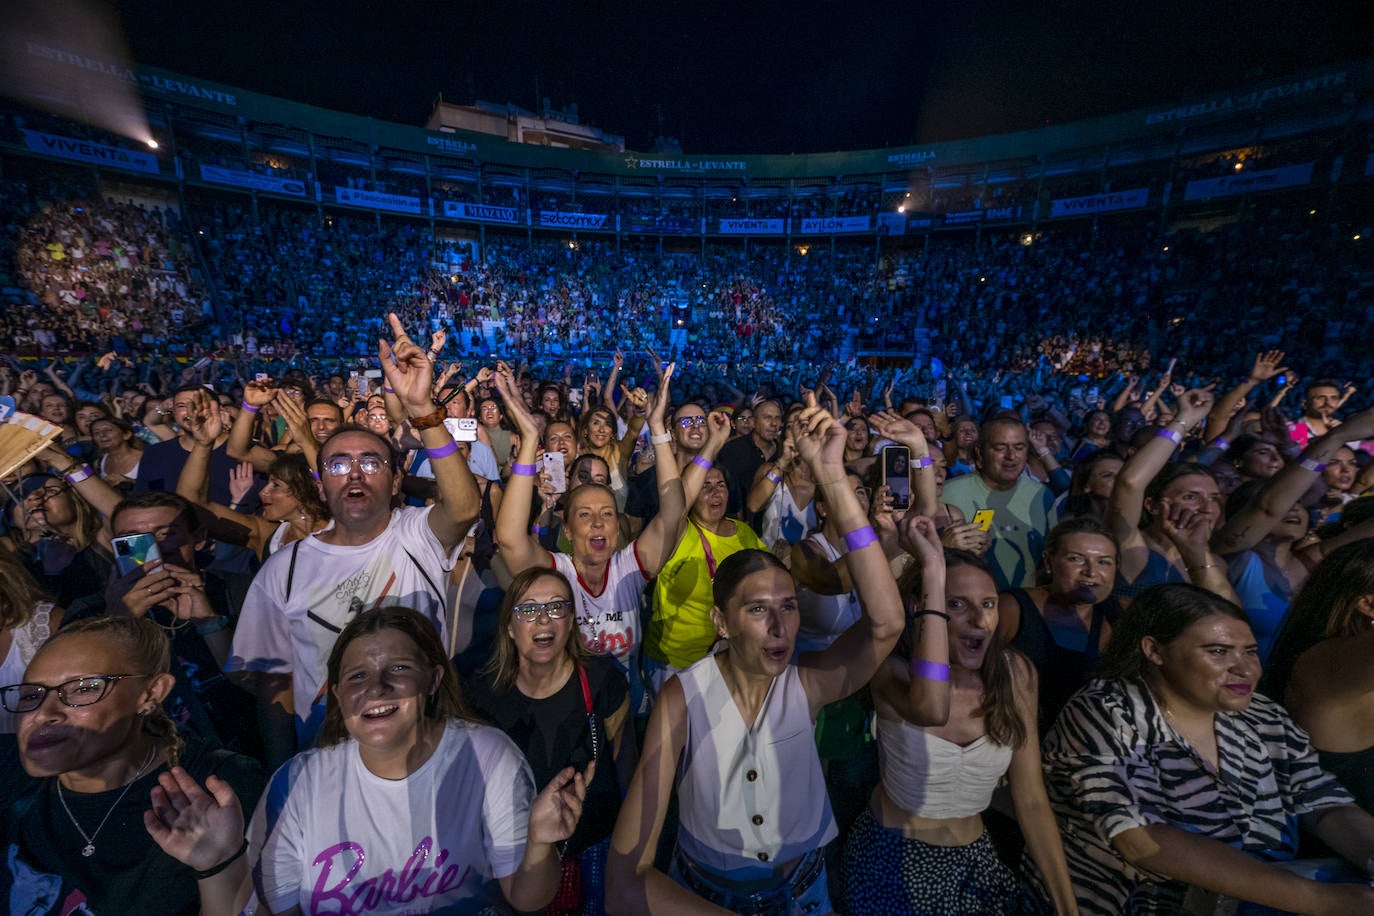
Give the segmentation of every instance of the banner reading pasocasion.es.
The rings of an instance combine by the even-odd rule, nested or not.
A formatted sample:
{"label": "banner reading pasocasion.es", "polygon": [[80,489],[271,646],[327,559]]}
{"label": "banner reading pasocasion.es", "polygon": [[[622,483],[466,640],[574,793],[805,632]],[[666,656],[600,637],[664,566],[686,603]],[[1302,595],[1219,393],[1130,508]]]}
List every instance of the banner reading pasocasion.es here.
{"label": "banner reading pasocasion.es", "polygon": [[423,212],[421,198],[335,186],[336,200],[341,203],[388,211],[417,214]]}
{"label": "banner reading pasocasion.es", "polygon": [[303,180],[279,178],[238,170],[200,164],[200,173],[203,181],[293,196],[305,196],[306,184]]}
{"label": "banner reading pasocasion.es", "polygon": [[1185,189],[1185,200],[1196,200],[1307,185],[1311,181],[1315,163],[1309,163],[1253,172],[1241,172],[1216,178],[1189,181]]}

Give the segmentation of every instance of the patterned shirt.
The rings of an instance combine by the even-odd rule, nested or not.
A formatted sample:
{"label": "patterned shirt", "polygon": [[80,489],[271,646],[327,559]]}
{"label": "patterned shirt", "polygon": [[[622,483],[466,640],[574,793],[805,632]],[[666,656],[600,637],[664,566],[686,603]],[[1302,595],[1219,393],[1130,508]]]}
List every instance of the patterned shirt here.
{"label": "patterned shirt", "polygon": [[1166,721],[1148,689],[1139,681],[1092,680],[1068,702],[1042,746],[1049,797],[1062,829],[1068,865],[1082,913],[1109,916],[1179,912],[1187,885],[1130,865],[1114,851],[1111,840],[1127,830],[1157,824],[1172,825],[1272,861],[1292,860],[1297,848],[1297,818],[1303,814],[1351,802],[1350,794],[1320,766],[1307,736],[1275,702],[1256,694],[1246,710],[1214,717],[1220,771],[1213,775],[1193,748]]}

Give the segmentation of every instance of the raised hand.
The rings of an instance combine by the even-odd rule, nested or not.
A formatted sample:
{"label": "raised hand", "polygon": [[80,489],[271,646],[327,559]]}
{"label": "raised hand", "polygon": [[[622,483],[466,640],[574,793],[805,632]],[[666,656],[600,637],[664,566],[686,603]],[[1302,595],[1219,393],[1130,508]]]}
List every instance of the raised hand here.
{"label": "raised hand", "polygon": [[668,405],[670,401],[670,381],[675,369],[675,363],[669,362],[663,369],[659,376],[657,389],[653,396],[649,398],[649,410],[648,425],[652,435],[660,435],[666,431],[665,418]]}
{"label": "raised hand", "polygon": [[898,534],[898,523],[893,509],[890,488],[883,484],[873,492],[869,506],[868,517],[873,528],[881,534]]}
{"label": "raised hand", "polygon": [[240,803],[231,785],[213,775],[208,776],[204,789],[180,766],[159,775],[158,784],[151,790],[151,809],[144,812],[144,824],[150,836],[165,853],[193,870],[207,871],[234,856],[243,845],[245,823]]}
{"label": "raised hand", "polygon": [[708,441],[714,446],[717,451],[727,443],[732,432],[732,424],[729,416],[722,411],[716,410],[707,415]]}
{"label": "raised hand", "polygon": [[621,384],[620,389],[624,398],[628,400],[636,414],[642,414],[647,410],[649,399],[648,393],[643,388],[637,387],[632,390]]}
{"label": "raised hand", "polygon": [[1278,375],[1288,375],[1289,369],[1281,365],[1285,355],[1283,351],[1275,350],[1258,353],[1248,377],[1250,381],[1257,383],[1265,381]]}
{"label": "raised hand", "polygon": [[843,456],[846,433],[842,425],[823,408],[816,404],[814,395],[807,398],[807,405],[798,416],[798,429],[794,436],[798,453],[812,471],[814,478],[819,485],[844,480]]}
{"label": "raised hand", "polygon": [[230,472],[229,490],[231,497],[231,501],[234,506],[238,506],[252,489],[254,483],[253,474],[253,465],[247,461],[237,464]]}
{"label": "raised hand", "polygon": [[1178,401],[1178,416],[1180,420],[1188,422],[1191,428],[1206,417],[1214,402],[1215,398],[1211,386],[1204,388],[1188,390]]}
{"label": "raised hand", "polygon": [[204,390],[196,392],[185,422],[186,430],[197,443],[213,449],[219,437],[223,432],[223,425],[220,405]]}
{"label": "raised hand", "polygon": [[495,379],[496,389],[504,404],[507,415],[517,427],[522,437],[528,437],[532,441],[538,441],[540,437],[540,430],[522,397],[509,367],[503,363],[499,363]]}
{"label": "raised hand", "polygon": [[1160,502],[1162,514],[1161,525],[1165,533],[1178,549],[1187,566],[1201,565],[1205,562],[1214,526],[1210,518],[1180,504],[1176,504],[1163,498]]}
{"label": "raised hand", "polygon": [[929,452],[929,444],[920,428],[910,421],[890,411],[880,411],[869,416],[868,422],[881,436],[908,447],[919,458],[927,456]]}
{"label": "raised hand", "polygon": [[578,772],[572,767],[567,767],[560,771],[536,797],[530,807],[527,841],[542,844],[553,844],[569,838],[573,833],[580,818],[587,789],[594,778],[596,762],[592,761],[584,772]]}
{"label": "raised hand", "polygon": [[255,381],[247,382],[244,388],[243,401],[251,406],[261,408],[271,402],[280,390],[275,382],[271,380]]}
{"label": "raised hand", "polygon": [[388,317],[394,341],[379,340],[379,359],[388,384],[411,417],[419,417],[433,414],[435,408],[431,394],[434,375],[433,366],[421,348],[412,341],[395,313],[389,313]]}
{"label": "raised hand", "polygon": [[941,535],[934,520],[927,516],[911,514],[903,518],[897,525],[900,546],[908,553],[920,561],[924,569],[944,568],[944,555]]}

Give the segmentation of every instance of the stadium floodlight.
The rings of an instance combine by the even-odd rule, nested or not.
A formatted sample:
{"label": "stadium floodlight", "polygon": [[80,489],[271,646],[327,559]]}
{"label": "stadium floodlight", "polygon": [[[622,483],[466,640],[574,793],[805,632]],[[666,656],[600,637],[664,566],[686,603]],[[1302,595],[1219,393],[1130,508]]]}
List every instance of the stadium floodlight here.
{"label": "stadium floodlight", "polygon": [[155,150],[159,148],[159,143],[154,139],[150,138],[145,142],[150,149]]}

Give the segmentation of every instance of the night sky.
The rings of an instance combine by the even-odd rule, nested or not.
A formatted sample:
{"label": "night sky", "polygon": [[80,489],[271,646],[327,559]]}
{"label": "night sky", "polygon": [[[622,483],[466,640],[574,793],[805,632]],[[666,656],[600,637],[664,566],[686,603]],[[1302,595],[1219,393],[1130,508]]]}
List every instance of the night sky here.
{"label": "night sky", "polygon": [[123,0],[118,5],[135,61],[303,102],[416,126],[424,122],[437,95],[462,104],[477,99],[534,108],[542,95],[558,107],[576,101],[583,122],[624,136],[630,149],[647,150],[658,133],[677,137],[687,153],[812,152],[927,142],[1035,127],[1162,103],[1337,61],[1374,55],[1374,20],[1369,3],[1325,0],[1228,2],[1075,0],[930,2],[849,0],[841,3],[678,0],[523,2],[319,2],[315,0]]}

